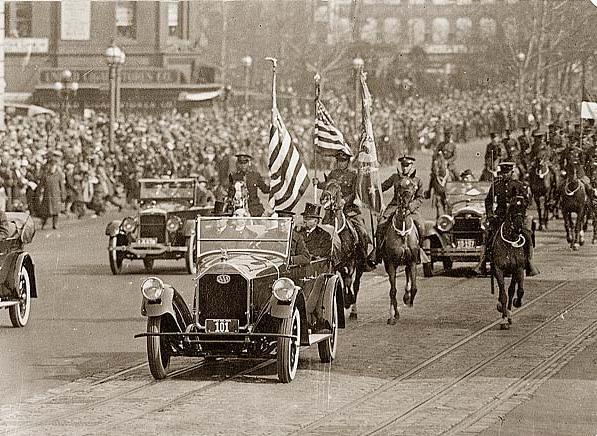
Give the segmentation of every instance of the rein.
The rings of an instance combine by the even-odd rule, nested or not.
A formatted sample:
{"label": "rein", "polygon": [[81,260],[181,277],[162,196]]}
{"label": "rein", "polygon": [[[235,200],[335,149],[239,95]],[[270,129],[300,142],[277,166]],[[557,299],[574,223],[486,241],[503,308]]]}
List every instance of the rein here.
{"label": "rein", "polygon": [[564,187],[564,191],[567,196],[571,196],[573,195],[580,189],[581,185],[580,181],[577,180],[577,185],[575,189],[571,191],[569,191],[568,187],[570,183],[566,183]]}
{"label": "rein", "polygon": [[342,224],[340,228],[338,228],[338,221],[339,219],[337,215],[335,218],[334,223],[335,225],[334,226],[335,232],[339,234],[341,232],[346,228],[346,218],[344,212],[341,212],[342,222]]}
{"label": "rein", "polygon": [[519,248],[523,246],[526,242],[526,241],[525,237],[521,234],[518,235],[518,239],[515,241],[511,241],[505,238],[503,231],[503,230],[505,223],[502,223],[501,227],[500,228],[500,233],[501,239],[505,242],[509,244],[514,248]]}

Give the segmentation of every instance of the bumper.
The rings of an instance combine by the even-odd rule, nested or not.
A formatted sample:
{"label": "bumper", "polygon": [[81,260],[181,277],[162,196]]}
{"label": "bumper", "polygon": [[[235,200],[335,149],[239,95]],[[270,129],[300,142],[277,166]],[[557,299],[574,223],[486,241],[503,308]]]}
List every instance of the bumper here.
{"label": "bumper", "polygon": [[160,244],[148,245],[138,245],[134,243],[127,246],[118,246],[114,248],[109,248],[109,251],[115,250],[117,252],[125,254],[125,257],[142,258],[150,256],[152,257],[159,256],[166,254],[175,255],[172,257],[179,257],[185,254],[187,250],[186,246],[176,246]]}
{"label": "bumper", "polygon": [[289,338],[297,340],[297,336],[277,333],[250,333],[246,332],[232,333],[220,333],[188,332],[170,332],[156,333],[147,332],[137,334],[133,337],[136,338],[155,336],[169,336],[182,338],[189,343],[202,343],[206,344],[213,343],[247,344],[259,339],[267,338],[274,339],[281,337]]}
{"label": "bumper", "polygon": [[480,260],[483,249],[483,247],[467,248],[466,249],[460,248],[447,247],[443,248],[437,248],[425,249],[426,254],[433,260],[440,259],[444,259],[448,258],[457,262],[476,262]]}

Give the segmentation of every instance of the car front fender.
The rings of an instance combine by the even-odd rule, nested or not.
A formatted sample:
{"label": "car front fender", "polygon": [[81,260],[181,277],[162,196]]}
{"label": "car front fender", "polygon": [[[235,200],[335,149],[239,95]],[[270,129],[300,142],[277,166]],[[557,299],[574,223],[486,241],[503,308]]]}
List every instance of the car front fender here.
{"label": "car front fender", "polygon": [[[142,316],[153,317],[159,317],[165,315],[169,315],[174,321],[177,327],[181,332],[185,331],[187,323],[192,322],[190,312],[184,301],[172,286],[166,285],[161,297],[158,301],[150,301],[143,297],[141,312]],[[176,316],[177,312],[182,315],[182,319]]]}
{"label": "car front fender", "polygon": [[19,280],[19,274],[20,270],[23,265],[28,269],[30,275],[31,297],[33,298],[37,298],[37,289],[35,275],[35,269],[33,261],[30,255],[26,252],[12,252],[5,257],[0,268],[0,281],[2,289],[0,289],[0,296],[5,296],[16,297]]}
{"label": "car front fender", "polygon": [[[301,314],[305,314],[305,301],[304,294],[300,288],[299,288],[291,300],[287,302],[283,302],[278,300],[272,295],[272,299],[270,313],[272,317],[282,319],[287,318],[291,318],[293,313],[293,309],[295,305],[299,307]],[[302,322],[306,320],[301,319]]]}
{"label": "car front fender", "polygon": [[185,237],[193,236],[195,233],[195,221],[193,220],[187,220],[184,222],[183,229],[183,233]]}
{"label": "car front fender", "polygon": [[106,228],[105,234],[110,237],[118,235],[120,232],[120,225],[121,221],[117,220],[114,220],[109,223],[108,224]]}

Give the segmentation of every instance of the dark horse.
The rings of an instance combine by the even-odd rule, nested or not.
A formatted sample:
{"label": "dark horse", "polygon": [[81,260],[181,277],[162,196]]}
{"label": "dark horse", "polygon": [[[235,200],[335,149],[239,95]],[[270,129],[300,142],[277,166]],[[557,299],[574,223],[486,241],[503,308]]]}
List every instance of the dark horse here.
{"label": "dark horse", "polygon": [[[585,190],[585,186],[578,177],[577,173],[578,169],[578,165],[573,162],[568,166],[566,173],[566,178],[563,184],[560,203],[565,225],[567,241],[573,250],[578,250],[580,245],[584,245],[584,236],[583,227],[585,223],[588,205],[588,197]],[[576,219],[573,220],[572,213],[576,214]]]}
{"label": "dark horse", "polygon": [[334,248],[333,258],[335,270],[339,272],[344,284],[344,300],[346,309],[351,307],[350,318],[357,319],[357,298],[360,288],[361,277],[366,268],[366,245],[364,250],[363,245],[367,241],[360,241],[357,233],[353,225],[344,212],[340,185],[335,181],[330,181],[322,193],[320,200],[325,212],[321,225],[331,225],[335,234],[340,238],[340,249]]}
{"label": "dark horse", "polygon": [[436,209],[436,220],[442,214],[446,213],[447,207],[446,184],[450,177],[450,173],[448,170],[447,161],[441,151],[439,151],[432,164],[432,170],[430,176],[430,187],[433,192],[432,199],[432,204]]}
{"label": "dark horse", "polygon": [[554,189],[555,175],[548,164],[549,162],[545,156],[538,156],[535,159],[530,171],[529,178],[531,192],[536,205],[539,221],[539,225],[538,230],[548,229],[549,218],[549,214],[553,206],[554,194]]}
{"label": "dark horse", "polygon": [[411,197],[410,192],[406,192],[399,197],[399,203],[395,212],[390,218],[385,228],[383,245],[380,249],[384,265],[390,284],[390,306],[388,324],[395,325],[399,317],[398,307],[396,297],[397,292],[396,285],[396,275],[400,266],[404,266],[406,280],[403,298],[404,304],[412,306],[417,292],[416,275],[416,266],[420,260],[419,235],[412,219],[408,214],[408,207]]}
{"label": "dark horse", "polygon": [[[494,279],[497,280],[499,291],[497,309],[502,315],[500,329],[508,329],[512,323],[511,312],[512,306],[521,307],[524,293],[524,282],[526,261],[525,244],[533,242],[527,241],[523,233],[526,209],[527,205],[525,199],[517,195],[508,207],[504,221],[499,227],[491,242],[491,289],[494,293]],[[507,295],[505,289],[505,276],[511,274],[511,279]],[[516,290],[516,298],[513,297]]]}

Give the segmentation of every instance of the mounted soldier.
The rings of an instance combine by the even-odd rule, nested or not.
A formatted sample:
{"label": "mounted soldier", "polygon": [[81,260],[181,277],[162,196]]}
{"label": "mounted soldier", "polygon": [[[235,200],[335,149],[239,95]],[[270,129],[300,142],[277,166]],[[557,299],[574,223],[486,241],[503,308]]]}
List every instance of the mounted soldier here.
{"label": "mounted soldier", "polygon": [[483,181],[490,181],[492,178],[492,174],[495,174],[497,164],[500,160],[504,158],[506,154],[499,140],[497,133],[493,130],[490,134],[491,142],[487,144],[484,157],[484,168],[480,180]]}
{"label": "mounted soldier", "polygon": [[[480,274],[484,274],[486,269],[485,267],[487,260],[491,259],[491,252],[490,247],[495,236],[498,232],[510,204],[510,201],[516,197],[524,197],[527,206],[530,201],[529,188],[524,184],[513,177],[513,171],[516,163],[511,162],[500,162],[498,170],[498,179],[493,182],[485,199],[485,207],[488,224],[486,232],[485,247],[475,271]],[[533,247],[531,230],[526,225],[523,229],[523,235],[526,241],[524,248],[527,261],[526,268],[526,276],[534,276],[540,273],[532,263],[533,253]]]}
{"label": "mounted soldier", "polygon": [[248,192],[248,207],[250,215],[255,217],[262,216],[265,210],[258,196],[258,189],[264,193],[269,193],[270,187],[265,181],[259,173],[250,167],[252,156],[245,153],[241,153],[236,155],[237,160],[236,171],[229,175],[228,198],[233,198],[235,193],[235,183],[242,180],[245,184]]}
{"label": "mounted soldier", "polygon": [[450,172],[453,180],[458,180],[458,173],[455,166],[456,156],[456,145],[453,140],[452,131],[450,127],[446,127],[444,130],[444,140],[438,144],[433,157],[434,161],[440,151],[442,153],[447,162],[448,171]]}
{"label": "mounted soldier", "polygon": [[418,233],[419,243],[423,254],[424,224],[420,216],[419,210],[424,198],[424,191],[422,182],[416,174],[416,170],[414,166],[415,158],[408,156],[404,156],[399,159],[401,168],[382,183],[381,188],[383,193],[392,187],[394,188],[394,195],[390,203],[381,215],[377,226],[376,235],[376,244],[374,249],[369,258],[370,262],[377,264],[381,262],[381,248],[384,242],[383,238],[385,233],[385,229],[398,206],[401,198],[403,198],[405,193],[410,193],[410,201],[408,207],[408,216],[411,217]]}

